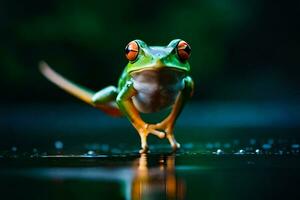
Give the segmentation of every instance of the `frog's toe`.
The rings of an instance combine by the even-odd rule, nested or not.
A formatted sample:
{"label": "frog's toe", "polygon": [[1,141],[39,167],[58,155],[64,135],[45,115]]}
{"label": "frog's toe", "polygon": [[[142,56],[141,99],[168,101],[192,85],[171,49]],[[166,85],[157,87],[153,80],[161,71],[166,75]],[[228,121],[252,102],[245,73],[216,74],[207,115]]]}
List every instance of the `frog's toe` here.
{"label": "frog's toe", "polygon": [[149,125],[149,130],[150,128],[149,132],[154,135],[155,135],[161,139],[165,138],[166,137],[166,133],[162,131],[156,129],[156,126],[151,125],[150,127]]}
{"label": "frog's toe", "polygon": [[143,148],[139,150],[139,153],[142,154],[146,153],[150,153],[150,151],[147,147],[146,149],[144,148]]}
{"label": "frog's toe", "polygon": [[143,146],[139,151],[139,153],[142,153],[140,154],[145,153],[149,153],[150,152],[148,146]]}
{"label": "frog's toe", "polygon": [[179,150],[181,146],[180,143],[176,142],[175,143],[171,145],[173,150],[174,151],[175,151]]}
{"label": "frog's toe", "polygon": [[167,135],[163,132],[159,131],[156,131],[152,133],[161,139],[165,138],[166,136]]}

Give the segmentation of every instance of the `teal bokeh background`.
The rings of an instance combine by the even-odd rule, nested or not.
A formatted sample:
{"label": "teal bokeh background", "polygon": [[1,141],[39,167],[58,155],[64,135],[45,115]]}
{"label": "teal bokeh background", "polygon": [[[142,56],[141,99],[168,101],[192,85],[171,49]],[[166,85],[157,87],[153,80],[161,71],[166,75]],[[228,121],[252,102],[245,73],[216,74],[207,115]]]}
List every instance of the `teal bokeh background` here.
{"label": "teal bokeh background", "polygon": [[45,60],[56,70],[69,78],[93,89],[97,90],[109,84],[116,84],[120,74],[127,61],[124,55],[124,47],[130,41],[137,38],[141,39],[150,45],[167,45],[173,38],[181,38],[189,42],[192,47],[192,56],[190,61],[194,78],[197,86],[194,100],[235,101],[288,101],[298,99],[299,95],[299,80],[297,76],[299,72],[299,22],[298,18],[299,8],[298,3],[287,2],[279,3],[272,1],[227,1],[213,0],[191,1],[160,1],[156,0],[148,1],[129,0],[125,1],[81,1],[57,0],[44,2],[32,0],[24,2],[11,0],[2,2],[0,8],[1,39],[0,56],[1,90],[6,92],[5,98],[1,98],[1,102],[38,102],[69,101],[71,97],[58,90],[41,76],[37,69],[37,63],[41,60]]}

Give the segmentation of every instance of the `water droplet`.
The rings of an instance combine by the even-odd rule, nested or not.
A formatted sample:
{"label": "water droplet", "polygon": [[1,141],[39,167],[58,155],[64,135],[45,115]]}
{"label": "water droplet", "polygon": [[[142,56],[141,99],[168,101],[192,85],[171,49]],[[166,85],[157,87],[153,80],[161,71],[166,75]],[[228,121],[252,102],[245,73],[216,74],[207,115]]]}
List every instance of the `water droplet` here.
{"label": "water droplet", "polygon": [[55,141],[54,145],[57,150],[59,150],[63,149],[64,144],[60,141],[58,140],[59,141]]}
{"label": "water droplet", "polygon": [[220,155],[225,153],[220,149],[219,148],[216,152],[217,155]]}
{"label": "water droplet", "polygon": [[260,154],[261,152],[261,150],[260,149],[256,149],[255,152],[256,154]]}
{"label": "water droplet", "polygon": [[95,156],[96,154],[93,150],[89,150],[86,155],[91,156]]}
{"label": "water droplet", "polygon": [[239,154],[245,154],[245,150],[241,149],[236,153]]}

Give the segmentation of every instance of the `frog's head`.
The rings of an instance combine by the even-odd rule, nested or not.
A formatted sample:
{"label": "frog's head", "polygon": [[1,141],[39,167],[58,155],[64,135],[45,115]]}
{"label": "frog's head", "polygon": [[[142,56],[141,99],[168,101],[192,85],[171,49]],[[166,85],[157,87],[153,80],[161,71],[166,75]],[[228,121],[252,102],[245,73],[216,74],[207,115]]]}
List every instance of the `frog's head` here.
{"label": "frog's head", "polygon": [[175,39],[170,42],[167,46],[149,46],[144,42],[140,40],[133,40],[126,46],[125,50],[125,54],[129,62],[126,67],[126,71],[128,74],[136,72],[139,72],[143,70],[158,70],[168,68],[185,72],[190,72],[190,66],[188,60],[190,56],[191,50],[190,46],[184,41],[180,39]]}

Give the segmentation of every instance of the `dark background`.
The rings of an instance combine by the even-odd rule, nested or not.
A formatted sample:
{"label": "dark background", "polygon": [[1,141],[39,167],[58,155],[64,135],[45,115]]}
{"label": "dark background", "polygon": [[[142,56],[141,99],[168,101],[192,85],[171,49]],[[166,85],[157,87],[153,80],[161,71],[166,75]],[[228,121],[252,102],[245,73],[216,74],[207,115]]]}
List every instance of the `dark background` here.
{"label": "dark background", "polygon": [[[167,45],[172,39],[179,38],[186,40],[192,46],[191,73],[196,85],[195,97],[187,104],[176,124],[175,135],[183,150],[176,153],[176,164],[173,163],[178,181],[182,179],[186,183],[187,199],[239,199],[285,199],[289,196],[298,196],[299,175],[300,129],[300,92],[299,88],[300,46],[300,1],[246,0],[201,0],[197,1],[169,0],[84,1],[66,0],[43,1],[39,0],[18,1],[14,0],[1,0],[0,5],[0,185],[1,200],[7,195],[12,199],[28,198],[33,199],[85,199],[87,195],[91,199],[125,199],[120,195],[129,171],[136,169],[139,156],[140,139],[126,118],[112,118],[67,94],[45,79],[38,71],[38,62],[43,59],[58,72],[70,79],[96,91],[108,85],[116,84],[123,69],[127,62],[124,55],[124,49],[127,43],[134,39],[142,39],[149,45]],[[162,170],[166,162],[162,164],[161,159],[171,151],[167,141],[149,136],[149,146],[151,150],[149,161],[149,180],[156,181],[145,189],[162,188],[166,191],[165,182],[155,182],[162,177],[166,177],[166,169]],[[154,166],[161,166],[157,169],[160,178],[156,179]],[[118,169],[124,169],[120,174]]]}
{"label": "dark background", "polygon": [[156,0],[148,1],[133,0],[125,1],[74,1],[68,0],[38,1],[11,1],[1,1],[0,10],[0,67],[1,81],[0,88],[2,93],[0,102],[3,106],[28,103],[42,103],[73,102],[70,96],[61,91],[44,79],[38,71],[37,65],[40,60],[45,60],[57,71],[70,79],[96,90],[100,89],[110,84],[116,84],[120,74],[127,62],[124,55],[124,47],[130,41],[137,38],[144,40],[148,45],[167,45],[173,38],[181,38],[189,42],[192,47],[192,56],[190,60],[192,75],[196,83],[196,91],[194,101],[208,101],[287,102],[299,102],[299,81],[300,24],[299,15],[300,7],[298,1],[289,1],[253,0],[243,1],[231,0],[227,1],[213,0],[191,1],[160,1]]}

